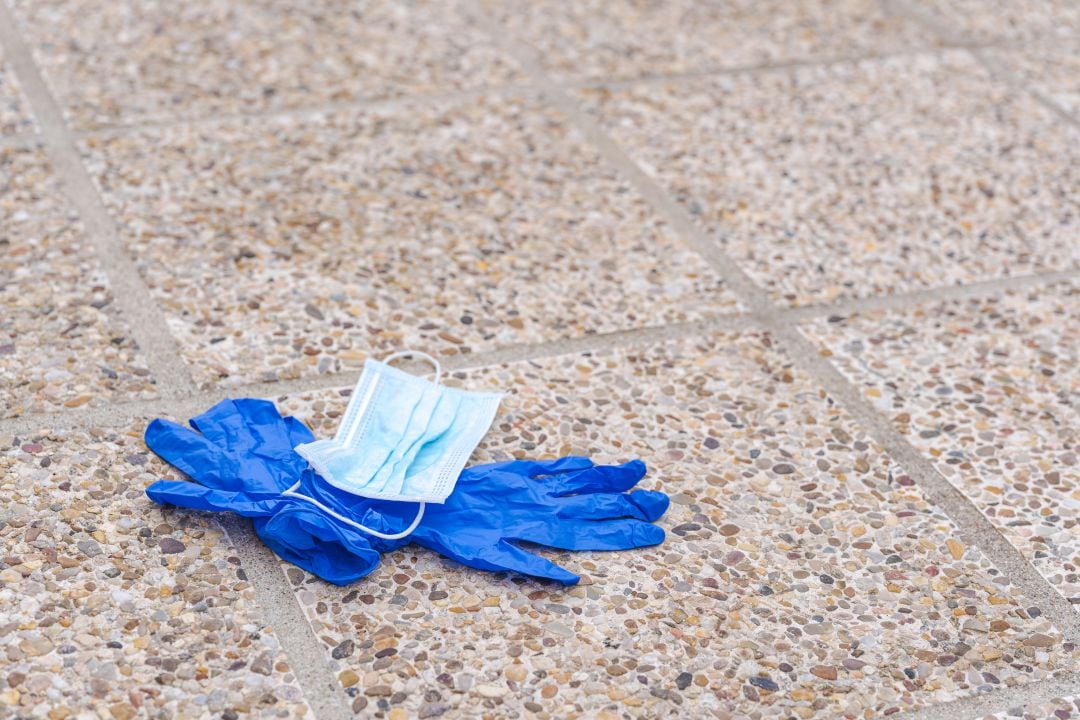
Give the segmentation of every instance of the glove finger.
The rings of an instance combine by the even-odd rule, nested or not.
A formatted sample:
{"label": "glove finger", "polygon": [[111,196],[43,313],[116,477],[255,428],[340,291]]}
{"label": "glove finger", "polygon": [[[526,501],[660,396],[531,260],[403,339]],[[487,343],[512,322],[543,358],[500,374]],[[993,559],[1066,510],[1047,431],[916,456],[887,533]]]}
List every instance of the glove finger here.
{"label": "glove finger", "polygon": [[234,399],[224,399],[202,413],[189,420],[190,425],[209,440],[224,450],[234,450],[246,445],[241,441],[242,425],[240,421],[240,413]]}
{"label": "glove finger", "polygon": [[596,521],[573,521],[553,523],[538,522],[515,534],[515,538],[559,549],[580,551],[588,550],[611,551],[658,545],[667,537],[663,528],[648,522],[632,519],[615,519]]}
{"label": "glove finger", "polygon": [[638,483],[646,472],[646,465],[638,459],[619,465],[598,465],[544,479],[546,490],[549,494],[558,497],[574,494],[587,493],[622,492],[628,490]]}
{"label": "glove finger", "polygon": [[532,460],[518,460],[502,463],[497,463],[484,466],[476,466],[480,468],[487,468],[509,472],[522,476],[533,478],[545,475],[549,475],[587,469],[593,467],[593,462],[587,458],[576,456],[568,456],[564,458]]}
{"label": "glove finger", "polygon": [[295,428],[280,413],[275,405],[268,401],[246,398],[234,402],[244,424],[244,429],[250,436],[253,442],[252,451],[258,456],[292,463],[299,467],[306,467],[306,462],[295,453],[292,432]]}
{"label": "glove finger", "polygon": [[277,460],[294,460],[293,448],[284,420],[272,402],[255,398],[224,399],[190,421],[191,425],[217,446],[238,456],[255,456]]}
{"label": "glove finger", "polygon": [[228,475],[224,471],[230,464],[218,447],[200,434],[170,421],[155,418],[148,426],[144,435],[145,442],[150,449],[165,461],[199,483],[211,487],[226,487],[231,484],[224,478]]}
{"label": "glove finger", "polygon": [[479,535],[467,532],[433,533],[422,526],[410,538],[417,544],[432,550],[449,559],[471,568],[495,572],[504,571],[556,581],[566,585],[576,584],[579,580],[578,576],[539,556],[522,549],[505,539],[485,533]]}
{"label": "glove finger", "polygon": [[662,492],[642,490],[636,490],[629,493],[592,493],[565,497],[557,500],[557,517],[564,519],[577,519],[600,520],[619,518],[632,518],[652,522],[663,515],[670,503],[668,496]]}
{"label": "glove finger", "polygon": [[154,502],[203,511],[230,511],[246,517],[254,517],[270,515],[280,507],[283,501],[279,496],[261,497],[243,492],[206,487],[193,482],[160,480],[145,488],[147,496]]}
{"label": "glove finger", "polygon": [[296,445],[312,442],[316,439],[310,429],[300,420],[292,416],[286,416],[284,420],[291,447],[295,449]]}
{"label": "glove finger", "polygon": [[496,569],[501,569],[533,577],[551,580],[567,585],[573,585],[579,583],[580,577],[538,555],[523,549],[504,539],[499,541],[496,547],[491,549],[491,557],[497,565]]}
{"label": "glove finger", "polygon": [[238,449],[250,444],[250,435],[249,426],[253,424],[268,424],[276,414],[279,419],[275,406],[270,401],[258,399],[246,398],[235,399],[227,398],[217,403],[210,408],[190,420],[189,424],[209,439],[224,448]]}

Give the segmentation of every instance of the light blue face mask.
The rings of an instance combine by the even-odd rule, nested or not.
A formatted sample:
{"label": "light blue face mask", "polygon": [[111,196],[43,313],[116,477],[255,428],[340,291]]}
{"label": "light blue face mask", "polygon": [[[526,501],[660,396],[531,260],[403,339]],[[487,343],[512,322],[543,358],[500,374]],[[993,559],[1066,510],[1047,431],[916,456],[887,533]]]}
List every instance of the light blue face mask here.
{"label": "light blue face mask", "polygon": [[[395,539],[409,535],[420,523],[426,503],[443,503],[452,491],[468,459],[488,431],[503,394],[470,392],[440,385],[441,371],[437,360],[421,352],[402,351],[379,361],[368,360],[334,438],[298,445],[295,450],[330,484],[350,494],[367,498],[421,503],[416,518],[407,530],[393,535],[382,534],[339,515],[314,499],[296,492],[299,482],[283,494],[315,504],[338,519],[380,538]],[[389,360],[408,355],[422,357],[436,366],[435,378],[432,382],[389,366]]]}

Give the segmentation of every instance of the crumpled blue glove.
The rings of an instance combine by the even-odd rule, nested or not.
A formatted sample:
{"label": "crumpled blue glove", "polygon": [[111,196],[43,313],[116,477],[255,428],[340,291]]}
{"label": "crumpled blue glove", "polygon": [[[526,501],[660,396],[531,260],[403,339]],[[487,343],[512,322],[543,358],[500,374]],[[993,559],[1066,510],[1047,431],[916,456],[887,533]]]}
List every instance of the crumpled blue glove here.
{"label": "crumpled blue glove", "polygon": [[[341,514],[388,535],[406,528],[415,513],[414,504],[372,500],[353,496],[323,482],[292,449],[314,437],[295,417],[282,418],[271,402],[249,399],[224,401],[190,422],[202,435],[165,421],[153,421],[145,434],[149,448],[198,482],[158,481],[146,490],[154,501],[207,510],[229,510],[253,517],[260,537],[282,557],[330,581],[343,584],[373,569],[379,554],[414,542],[473,568],[507,571],[574,584],[579,577],[515,544],[520,540],[566,550],[619,550],[658,544],[664,540],[664,530],[652,524],[669,506],[664,493],[640,490],[627,493],[645,474],[645,465],[637,460],[618,466],[596,466],[588,458],[572,457],[538,461],[520,460],[466,468],[445,505],[428,504],[421,523],[406,540],[382,540],[336,520],[301,500],[279,495],[300,478],[302,491]],[[363,559],[349,565],[346,555],[356,552]]]}
{"label": "crumpled blue glove", "polygon": [[380,548],[372,548],[370,536],[329,516],[309,504],[280,496],[300,476],[304,492],[346,515],[352,510],[321,490],[324,484],[306,468],[307,462],[292,450],[298,443],[311,441],[311,432],[294,417],[282,418],[272,403],[261,400],[224,400],[189,422],[194,431],[166,420],[153,420],[144,434],[148,448],[196,482],[160,480],[146,488],[147,495],[155,502],[206,511],[230,511],[252,519],[256,534],[280,557],[334,584],[345,585],[367,575],[377,566],[382,552],[392,549],[390,541],[380,541]]}

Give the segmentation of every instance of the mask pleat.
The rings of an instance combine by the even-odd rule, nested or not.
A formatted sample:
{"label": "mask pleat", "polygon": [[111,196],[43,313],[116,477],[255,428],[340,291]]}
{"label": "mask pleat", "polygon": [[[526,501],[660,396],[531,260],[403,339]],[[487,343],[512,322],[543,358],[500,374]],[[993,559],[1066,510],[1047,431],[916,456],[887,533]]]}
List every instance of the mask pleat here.
{"label": "mask pleat", "polygon": [[491,424],[501,396],[488,393],[473,393],[438,385],[375,361],[368,361],[333,440],[321,440],[298,446],[297,450],[332,486],[361,497],[441,503],[452,489],[456,476]]}

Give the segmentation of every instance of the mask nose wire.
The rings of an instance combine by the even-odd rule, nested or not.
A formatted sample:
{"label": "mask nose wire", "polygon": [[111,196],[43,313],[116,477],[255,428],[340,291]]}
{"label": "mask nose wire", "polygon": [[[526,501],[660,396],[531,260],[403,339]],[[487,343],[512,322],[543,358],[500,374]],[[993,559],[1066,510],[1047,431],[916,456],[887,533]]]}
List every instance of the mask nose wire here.
{"label": "mask nose wire", "polygon": [[431,355],[421,351],[411,350],[406,350],[408,349],[394,352],[382,359],[383,363],[388,364],[393,360],[405,357],[416,357],[425,360],[433,366],[435,370],[435,376],[433,381],[436,385],[440,382],[442,372],[440,363]]}
{"label": "mask nose wire", "polygon": [[383,533],[361,524],[339,513],[312,497],[296,492],[302,481],[298,481],[291,487],[282,493],[282,495],[305,501],[315,506],[332,517],[358,530],[376,537],[388,540],[400,539],[408,536],[418,527],[424,515],[426,502],[419,502],[418,511],[411,524],[404,530],[398,533]]}

